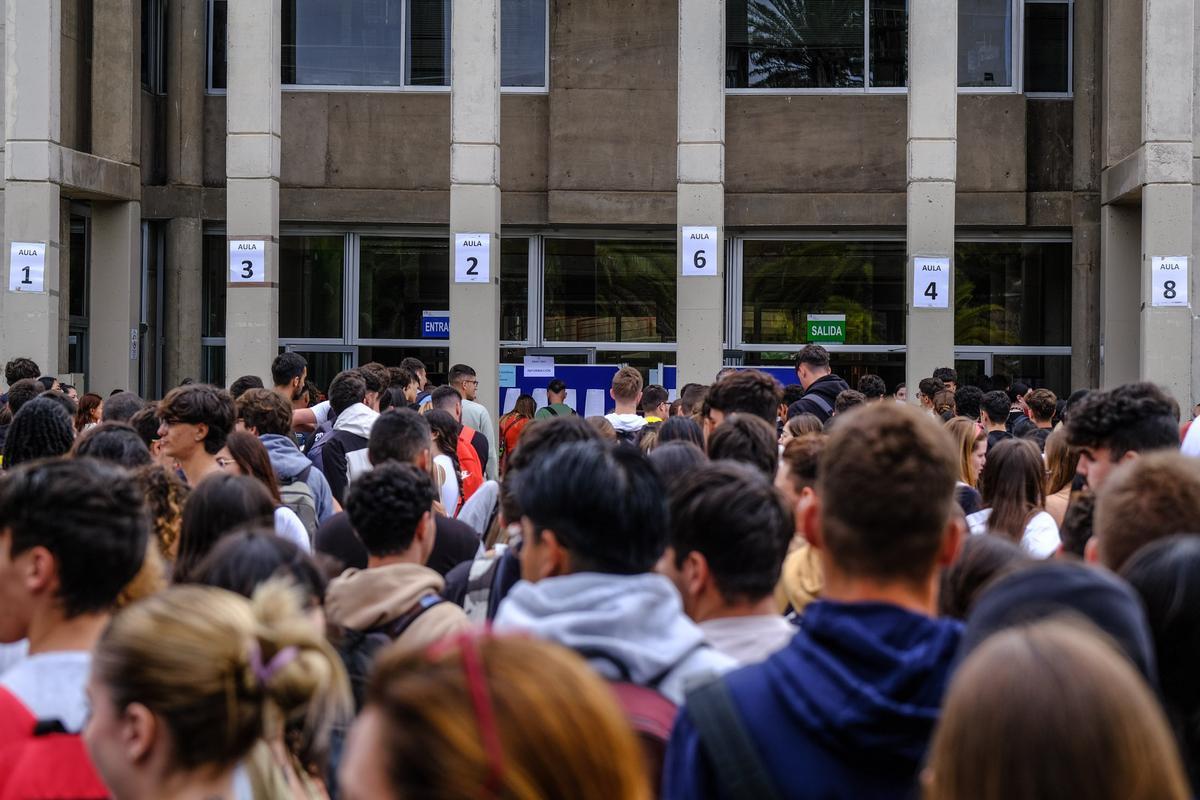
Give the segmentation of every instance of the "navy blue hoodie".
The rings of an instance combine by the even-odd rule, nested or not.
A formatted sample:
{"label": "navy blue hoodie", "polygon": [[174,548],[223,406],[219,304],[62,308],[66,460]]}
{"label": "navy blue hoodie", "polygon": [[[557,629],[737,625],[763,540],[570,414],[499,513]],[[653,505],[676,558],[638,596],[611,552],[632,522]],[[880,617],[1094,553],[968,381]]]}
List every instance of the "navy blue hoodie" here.
{"label": "navy blue hoodie", "polygon": [[[856,800],[915,797],[918,775],[937,717],[962,629],[957,621],[932,619],[888,604],[817,601],[806,608],[799,631],[788,646],[761,663],[734,672],[725,679],[742,720],[781,798],[852,798]],[[685,706],[677,718],[664,769],[663,798],[721,798],[715,775]]]}

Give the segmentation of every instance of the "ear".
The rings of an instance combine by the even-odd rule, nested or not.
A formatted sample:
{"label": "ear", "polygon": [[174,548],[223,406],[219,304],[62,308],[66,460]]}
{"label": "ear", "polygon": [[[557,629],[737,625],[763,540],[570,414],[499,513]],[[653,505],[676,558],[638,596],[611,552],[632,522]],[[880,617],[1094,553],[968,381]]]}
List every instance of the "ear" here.
{"label": "ear", "polygon": [[610,388],[609,392],[608,393],[610,398],[616,401],[616,395],[614,394],[612,389]]}
{"label": "ear", "polygon": [[131,763],[140,763],[149,759],[159,734],[157,718],[147,707],[139,703],[132,703],[122,711],[121,743]]}
{"label": "ear", "polygon": [[1139,452],[1131,450],[1125,453],[1121,458],[1117,460],[1116,464],[1123,464],[1135,460],[1139,457]]}
{"label": "ear", "polygon": [[198,442],[202,443],[207,437],[209,430],[207,423],[197,423],[196,425],[199,435]]}
{"label": "ear", "polygon": [[42,546],[35,546],[18,557],[18,561],[24,561],[25,565],[21,572],[25,585],[26,590],[33,595],[53,594],[57,587],[58,580],[57,563],[54,557],[48,549]]}
{"label": "ear", "polygon": [[682,586],[686,592],[687,596],[693,598],[701,595],[712,582],[711,573],[704,555],[694,550],[687,554],[680,569]]}
{"label": "ear", "polygon": [[414,539],[416,543],[423,545],[435,534],[435,527],[431,511],[426,511],[418,522],[415,530]]}
{"label": "ear", "polygon": [[540,579],[570,574],[571,570],[570,556],[566,548],[561,545],[554,531],[546,529],[541,532],[540,546],[544,549],[544,557],[542,561]]}
{"label": "ear", "polygon": [[806,505],[802,503],[798,505],[798,513],[802,519],[802,529],[803,535],[808,544],[817,550],[824,550],[824,537],[820,517],[822,502],[818,494],[813,493],[810,502]]}
{"label": "ear", "polygon": [[1094,535],[1085,543],[1084,560],[1090,564],[1099,564],[1100,560],[1098,550],[1098,542]]}
{"label": "ear", "polygon": [[943,568],[950,566],[958,556],[966,531],[965,521],[956,514],[949,520],[944,533],[941,547],[938,554],[937,565]]}

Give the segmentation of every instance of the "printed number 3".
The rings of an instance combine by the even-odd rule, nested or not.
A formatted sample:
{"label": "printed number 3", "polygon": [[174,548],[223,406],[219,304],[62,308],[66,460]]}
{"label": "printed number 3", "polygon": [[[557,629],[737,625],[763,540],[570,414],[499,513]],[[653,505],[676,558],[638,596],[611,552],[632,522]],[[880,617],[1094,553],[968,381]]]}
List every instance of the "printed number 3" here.
{"label": "printed number 3", "polygon": [[247,279],[254,277],[253,268],[253,263],[248,260],[241,261],[243,269],[240,278]]}
{"label": "printed number 3", "polygon": [[467,260],[469,264],[468,268],[466,272],[467,275],[476,276],[478,275],[476,269],[478,265],[478,259],[473,257],[468,257]]}

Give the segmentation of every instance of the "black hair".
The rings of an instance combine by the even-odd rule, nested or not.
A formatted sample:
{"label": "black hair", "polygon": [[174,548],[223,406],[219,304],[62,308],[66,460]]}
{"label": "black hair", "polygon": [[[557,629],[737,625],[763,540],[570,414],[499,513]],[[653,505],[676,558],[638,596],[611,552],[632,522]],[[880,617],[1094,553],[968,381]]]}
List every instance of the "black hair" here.
{"label": "black hair", "polygon": [[1068,397],[1061,413],[1063,423],[1066,423],[1070,415],[1078,406],[1083,401],[1093,392],[1087,389],[1079,389],[1072,392]]}
{"label": "black hair", "polygon": [[36,380],[40,376],[41,372],[35,361],[25,357],[16,357],[7,362],[4,370],[6,382],[10,388],[20,380],[27,379]]}
{"label": "black hair", "polygon": [[431,449],[431,430],[429,422],[425,417],[407,408],[391,408],[380,415],[372,426],[368,442],[368,456],[371,463],[377,466],[391,461],[411,464],[421,451]]}
{"label": "black hair", "polygon": [[835,399],[835,413],[840,415],[846,413],[852,408],[866,404],[867,400],[866,396],[857,390],[847,389],[840,392]]}
{"label": "black hair", "polygon": [[230,384],[229,389],[230,394],[235,400],[241,396],[247,390],[256,388],[261,389],[265,388],[262,380],[258,376],[252,375],[247,375],[238,378]]}
{"label": "black hair", "polygon": [[1016,402],[1018,398],[1023,396],[1030,391],[1030,387],[1024,383],[1019,381],[1015,381],[1007,388],[1006,393],[1012,403]]}
{"label": "black hair", "polygon": [[[423,416],[430,427],[431,439],[435,433],[440,442],[439,449],[442,455],[447,456],[451,462],[456,475],[462,472],[457,453],[458,437],[461,431],[461,424],[448,412],[435,407]],[[452,509],[447,509],[448,512],[453,513]]]}
{"label": "black hair", "polygon": [[455,364],[449,369],[447,380],[449,384],[456,384],[464,378],[472,377],[476,377],[477,373],[472,367],[464,364]]}
{"label": "black hair", "polygon": [[1011,387],[1014,379],[1009,375],[1005,373],[994,373],[990,382],[992,390],[1008,392]]}
{"label": "black hair", "polygon": [[430,401],[433,408],[446,411],[462,403],[462,395],[455,387],[446,385],[435,388],[430,395]]}
{"label": "black hair", "polygon": [[427,372],[426,366],[419,358],[409,356],[402,359],[399,366],[410,371],[415,378],[419,372]]}
{"label": "black hair", "polygon": [[119,422],[128,422],[136,412],[145,407],[146,403],[143,399],[133,392],[123,391],[112,395],[104,401],[101,421],[106,422],[112,421]]}
{"label": "black hair", "polygon": [[38,396],[50,399],[59,404],[67,413],[74,420],[78,412],[78,404],[64,393],[60,390],[47,390]]}
{"label": "black hair", "polygon": [[259,524],[273,528],[275,504],[267,488],[257,478],[221,472],[207,477],[191,490],[184,505],[178,551],[173,577],[174,583],[187,583],[193,581],[192,574],[221,538],[238,527],[248,524]]}
{"label": "black hair", "polygon": [[[171,390],[158,405],[159,417],[165,421],[177,421],[192,424],[206,424],[208,430],[203,442],[206,453],[213,456],[223,447],[229,434],[234,428],[236,420],[236,407],[232,397],[225,391],[208,384],[191,384]],[[106,401],[104,418],[108,421],[108,404],[111,400]]]}
{"label": "black hair", "polygon": [[974,420],[979,421],[981,404],[984,394],[980,388],[968,385],[959,387],[955,393],[955,405],[958,416],[965,417]]}
{"label": "black hair", "polygon": [[702,449],[704,445],[703,433],[699,425],[689,416],[675,416],[664,421],[658,431],[658,446],[674,441],[682,441],[689,442]]}
{"label": "black hair", "polygon": [[327,580],[313,559],[292,542],[279,536],[270,528],[247,526],[236,530],[223,537],[197,567],[192,576],[192,582],[220,588],[251,598],[258,586],[270,579],[282,577],[288,579],[306,595],[306,599],[317,605],[323,605]]}
{"label": "black hair", "polygon": [[345,505],[350,522],[369,554],[379,557],[405,552],[413,545],[417,526],[425,515],[431,513],[432,506],[438,495],[429,473],[410,464],[389,462],[359,476],[349,487]]}
{"label": "black hair", "polygon": [[37,382],[43,387],[43,391],[50,391],[57,379],[52,376],[42,376],[37,378]]}
{"label": "black hair", "polygon": [[[794,403],[801,399],[805,393],[804,387],[799,384],[788,384],[783,387],[782,404],[789,407]],[[862,382],[860,380],[860,392]]]}
{"label": "black hair", "polygon": [[932,377],[942,381],[944,384],[950,382],[957,383],[958,379],[956,370],[950,367],[941,367],[934,369]]}
{"label": "black hair", "polygon": [[757,469],[772,481],[778,465],[778,442],[774,428],[768,423],[757,417],[747,414],[733,414],[725,419],[709,436],[708,447],[708,457],[714,461],[725,459],[744,463]]}
{"label": "black hair", "polygon": [[797,370],[802,363],[811,367],[826,368],[830,367],[830,359],[828,351],[822,346],[814,344],[809,344],[800,350],[795,359],[795,366]]}
{"label": "black hair", "polygon": [[557,449],[570,443],[599,440],[599,435],[595,428],[582,417],[573,415],[553,418],[528,425],[523,430],[518,441],[518,446],[512,453],[508,462],[508,476],[515,477],[516,473],[538,462]]}
{"label": "black hair", "polygon": [[35,379],[21,379],[9,387],[7,403],[10,410],[15,415],[24,404],[39,396],[43,391],[40,384]]}
{"label": "black hair", "polygon": [[993,390],[983,395],[980,401],[980,411],[986,413],[992,424],[1000,424],[1006,421],[1011,405],[1008,395],[1002,390]]}
{"label": "black hair", "polygon": [[782,387],[772,376],[760,370],[752,369],[730,373],[714,384],[709,390],[707,398],[709,408],[722,412],[727,415],[738,413],[752,414],[772,424],[777,420],[779,407],[782,396]]}
{"label": "black hair", "polygon": [[596,440],[563,445],[519,471],[514,477],[522,514],[532,522],[535,537],[541,537],[543,531],[553,531],[560,545],[568,551],[574,570],[618,574],[640,574],[651,570],[666,548],[668,513],[660,477],[645,456],[634,448],[612,448]]}
{"label": "black hair", "polygon": [[89,457],[109,462],[131,470],[152,462],[152,458],[146,445],[137,431],[129,424],[117,422],[107,422],[90,429],[82,434],[74,445],[73,454],[77,457]]}
{"label": "black hair", "polygon": [[664,443],[660,442],[647,456],[658,473],[662,484],[669,490],[677,484],[679,480],[710,461],[700,446],[691,441],[677,439]]}
{"label": "black hair", "polygon": [[159,439],[158,431],[160,426],[160,421],[157,414],[157,404],[150,404],[136,413],[131,419],[129,423],[138,433],[141,439],[147,448],[155,441]]}
{"label": "black hair", "polygon": [[293,379],[302,377],[307,369],[307,362],[299,353],[291,352],[285,352],[278,355],[273,361],[271,367],[272,380],[275,386],[284,386],[290,383]]}
{"label": "black hair", "polygon": [[147,549],[149,522],[141,494],[131,476],[113,465],[84,458],[46,461],[12,469],[0,484],[0,529],[10,532],[10,558],[39,546],[47,549],[55,559],[59,582],[58,595],[67,618],[110,610],[124,586],[140,571]]}
{"label": "black hair", "polygon": [[781,568],[794,532],[793,516],[769,480],[749,466],[718,462],[699,467],[681,478],[670,494],[670,542],[673,548],[676,566],[680,568],[689,553],[697,552],[704,556],[718,591],[727,602],[741,600],[756,602],[771,595],[779,579]]}
{"label": "black hair", "polygon": [[399,390],[402,397],[404,388],[416,382],[417,380],[416,375],[410,370],[402,366],[388,369],[389,377],[389,389]]}
{"label": "black hair", "polygon": [[363,403],[367,390],[366,383],[361,373],[357,370],[347,370],[338,373],[331,382],[328,394],[331,410],[336,414],[340,414],[346,409],[358,403]]}
{"label": "black hair", "polygon": [[1096,496],[1094,492],[1085,492],[1076,496],[1070,503],[1064,515],[1060,533],[1063,550],[1080,558],[1084,557],[1087,543],[1093,535],[1093,528]]}
{"label": "black hair", "polygon": [[409,407],[401,386],[389,385],[389,387],[382,391],[379,395],[379,411],[381,413],[390,409],[403,409]]}
{"label": "black hair", "polygon": [[657,385],[647,385],[643,390],[640,406],[643,413],[648,414],[656,410],[658,406],[668,401],[669,393],[664,387]]}
{"label": "black hair", "polygon": [[386,368],[377,362],[373,362],[360,366],[356,370],[363,380],[366,388],[366,392],[378,394],[388,387],[390,378]]}
{"label": "black hair", "polygon": [[567,387],[566,383],[560,378],[553,378],[548,382],[547,389],[548,393],[553,393],[558,394],[566,391]]}
{"label": "black hair", "polygon": [[937,393],[944,390],[944,384],[940,379],[929,377],[920,380],[918,384],[918,392],[932,400]]}
{"label": "black hair", "polygon": [[1161,449],[1178,449],[1180,442],[1172,401],[1158,386],[1148,382],[1124,384],[1106,392],[1093,392],[1074,407],[1068,406],[1067,434],[1069,443],[1074,447],[1107,447],[1114,462],[1129,452],[1146,452]]}
{"label": "black hair", "polygon": [[887,393],[886,384],[880,376],[873,374],[864,374],[859,380],[856,389],[868,399],[875,399],[884,397]]}
{"label": "black hair", "polygon": [[22,463],[64,455],[69,451],[74,441],[75,432],[71,417],[61,405],[51,398],[37,397],[23,405],[15,415],[8,429],[3,452],[3,467],[8,471]]}
{"label": "black hair", "polygon": [[1018,545],[1000,536],[980,535],[967,537],[952,565],[941,573],[938,597],[938,616],[962,620],[966,619],[975,602],[992,583],[1034,562]]}

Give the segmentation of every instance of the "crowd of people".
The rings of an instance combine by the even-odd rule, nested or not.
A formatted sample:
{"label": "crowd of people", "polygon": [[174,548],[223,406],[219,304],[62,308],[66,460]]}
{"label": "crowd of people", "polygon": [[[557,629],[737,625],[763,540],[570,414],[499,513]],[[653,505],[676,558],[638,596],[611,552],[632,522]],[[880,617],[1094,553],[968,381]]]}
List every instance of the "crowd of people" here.
{"label": "crowd of people", "polygon": [[997,374],[975,387],[944,367],[909,391],[864,374],[851,389],[818,344],[797,353],[793,386],[755,369],[723,369],[711,385],[682,385],[675,398],[628,366],[614,374],[609,415],[580,418],[561,379],[550,380],[544,406],[524,394],[493,423],[475,369],[457,364],[437,386],[417,358],[342,371],[320,391],[299,354],[283,353],[270,365],[271,385],[247,375],[225,389],[189,381],[152,402],[129,392],[81,395],[21,357],[7,362],[0,414],[0,799],[193,798],[272,800],[443,798],[841,798],[1186,800],[1200,788],[1200,462],[1190,455],[1193,434],[1176,401],[1150,382],[1058,396]]}

